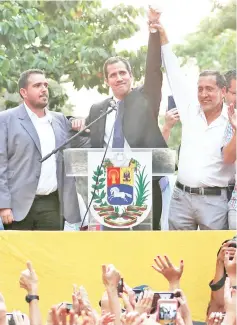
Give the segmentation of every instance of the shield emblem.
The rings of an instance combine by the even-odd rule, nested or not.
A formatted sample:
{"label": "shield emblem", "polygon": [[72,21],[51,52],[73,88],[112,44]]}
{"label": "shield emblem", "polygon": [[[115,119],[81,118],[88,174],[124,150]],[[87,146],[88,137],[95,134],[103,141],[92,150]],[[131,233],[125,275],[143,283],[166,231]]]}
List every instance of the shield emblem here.
{"label": "shield emblem", "polygon": [[114,205],[125,206],[129,205],[133,202],[134,174],[134,169],[130,167],[107,167],[107,201],[109,205]]}

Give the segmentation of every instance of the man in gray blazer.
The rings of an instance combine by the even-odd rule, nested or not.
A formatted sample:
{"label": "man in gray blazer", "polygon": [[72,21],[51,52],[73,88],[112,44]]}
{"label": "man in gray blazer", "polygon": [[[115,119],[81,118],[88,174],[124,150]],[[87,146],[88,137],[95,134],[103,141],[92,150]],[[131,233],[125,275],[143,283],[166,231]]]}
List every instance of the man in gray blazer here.
{"label": "man in gray blazer", "polygon": [[[63,219],[72,224],[81,220],[74,178],[66,177],[64,169],[63,154],[59,152],[40,164],[40,159],[65,142],[71,134],[72,130],[71,124],[62,113],[48,111],[48,83],[43,72],[37,69],[24,71],[21,75],[18,84],[20,94],[25,103],[15,108],[0,112],[0,216],[6,230],[63,230]],[[78,147],[89,147],[88,138],[78,137],[74,144]]]}

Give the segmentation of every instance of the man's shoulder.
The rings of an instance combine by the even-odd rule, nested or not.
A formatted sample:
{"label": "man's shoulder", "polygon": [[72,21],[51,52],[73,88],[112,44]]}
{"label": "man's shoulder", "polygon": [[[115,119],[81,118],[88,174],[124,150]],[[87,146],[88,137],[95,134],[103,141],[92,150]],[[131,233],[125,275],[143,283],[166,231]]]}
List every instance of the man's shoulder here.
{"label": "man's shoulder", "polygon": [[112,97],[108,97],[108,98],[102,100],[98,102],[93,104],[91,107],[92,108],[100,108],[109,104],[109,103],[112,99]]}
{"label": "man's shoulder", "polygon": [[65,115],[61,112],[58,112],[49,110],[48,113],[49,111],[49,115],[50,114],[54,117],[59,118],[63,118],[64,116]]}
{"label": "man's shoulder", "polygon": [[112,99],[112,97],[108,97],[108,98],[102,100],[98,102],[93,104],[90,109],[89,114],[89,115],[94,114],[100,113],[101,111],[102,110],[108,107],[109,105],[109,103]]}
{"label": "man's shoulder", "polygon": [[7,121],[9,118],[17,116],[16,115],[16,114],[20,109],[21,105],[11,108],[8,109],[0,112],[0,121]]}

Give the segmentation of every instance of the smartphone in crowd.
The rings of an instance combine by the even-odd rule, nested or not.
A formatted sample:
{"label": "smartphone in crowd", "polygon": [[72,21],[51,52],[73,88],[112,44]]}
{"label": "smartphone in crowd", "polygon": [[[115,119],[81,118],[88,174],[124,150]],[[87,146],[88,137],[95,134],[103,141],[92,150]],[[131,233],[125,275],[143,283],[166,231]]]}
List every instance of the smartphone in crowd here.
{"label": "smartphone in crowd", "polygon": [[73,304],[71,303],[66,302],[65,304],[66,306],[66,310],[68,314],[73,308]]}
{"label": "smartphone in crowd", "polygon": [[[13,317],[13,313],[6,313],[7,323],[9,325],[16,325],[15,321]],[[24,314],[21,314],[23,319],[24,321]]]}
{"label": "smartphone in crowd", "polygon": [[123,282],[123,278],[121,278],[119,282],[117,287],[118,295],[122,293],[123,293],[124,283]]}
{"label": "smartphone in crowd", "polygon": [[[228,247],[231,247],[236,248],[236,242],[233,242],[229,244]],[[234,257],[229,257],[229,260],[233,260]]]}
{"label": "smartphone in crowd", "polygon": [[174,108],[176,108],[176,104],[174,100],[173,96],[168,96],[168,111]]}
{"label": "smartphone in crowd", "polygon": [[65,306],[66,310],[67,313],[71,312],[69,311],[73,309],[73,304],[68,302],[63,302],[59,304],[57,308],[58,309],[61,307],[63,306],[61,305]]}
{"label": "smartphone in crowd", "polygon": [[176,299],[159,299],[157,303],[157,312],[156,321],[160,324],[171,325],[175,325],[176,323],[177,311],[178,307],[178,303]]}
{"label": "smartphone in crowd", "polygon": [[153,300],[152,303],[151,314],[155,313],[155,312],[157,308],[157,304],[159,299],[164,299],[162,300],[169,299],[173,299],[174,297],[174,293],[170,292],[154,292]]}

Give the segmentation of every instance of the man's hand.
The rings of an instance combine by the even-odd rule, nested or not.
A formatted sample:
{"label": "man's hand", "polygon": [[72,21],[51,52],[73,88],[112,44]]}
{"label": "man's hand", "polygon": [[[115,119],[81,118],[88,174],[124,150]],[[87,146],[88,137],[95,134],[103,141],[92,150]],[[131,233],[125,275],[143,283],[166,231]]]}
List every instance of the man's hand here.
{"label": "man's hand", "polygon": [[161,10],[160,8],[156,8],[152,6],[149,6],[148,13],[148,24],[158,23],[161,15]]}
{"label": "man's hand", "polygon": [[30,261],[28,261],[27,264],[27,269],[23,271],[22,271],[19,282],[20,283],[20,287],[25,289],[28,293],[29,294],[33,295],[37,295],[38,293],[38,278],[36,273]]}
{"label": "man's hand", "polygon": [[152,265],[153,268],[158,272],[164,276],[168,281],[171,287],[178,284],[183,272],[184,264],[182,260],[181,259],[180,266],[178,267],[174,266],[167,256],[164,256],[164,258],[157,256],[154,260],[156,265]]}
{"label": "man's hand", "polygon": [[102,278],[103,284],[104,284],[106,288],[112,288],[117,290],[117,287],[121,277],[120,278],[120,273],[115,269],[114,265],[111,264],[107,266],[106,265],[102,265]]}
{"label": "man's hand", "polygon": [[224,261],[224,265],[227,273],[230,279],[231,285],[236,285],[236,272],[237,260],[236,255],[237,257],[237,253],[236,251],[233,259],[234,260],[230,259],[230,255],[228,251],[226,251],[225,254]]}
{"label": "man's hand", "polygon": [[[72,127],[73,132],[74,131],[78,131],[77,132],[82,130],[84,129],[86,125],[85,126],[86,119],[80,119],[74,118],[76,119],[70,119]],[[88,129],[86,130],[84,131],[88,133],[91,131]]]}
{"label": "man's hand", "polygon": [[161,21],[154,23],[150,23],[149,28],[158,30],[160,34],[160,36],[161,46],[165,45],[169,43],[167,35],[165,30],[163,26],[160,22]]}
{"label": "man's hand", "polygon": [[176,108],[172,108],[174,109],[168,110],[166,111],[165,120],[164,128],[165,126],[171,129],[180,119],[178,110]]}
{"label": "man's hand", "polygon": [[0,209],[0,216],[2,219],[3,224],[11,224],[14,220],[13,213],[12,215],[12,210],[8,208],[6,209]]}
{"label": "man's hand", "polygon": [[228,108],[228,114],[229,120],[231,124],[232,128],[233,126],[234,131],[236,131],[237,122],[237,118],[236,111],[234,108],[234,104],[230,104]]}

